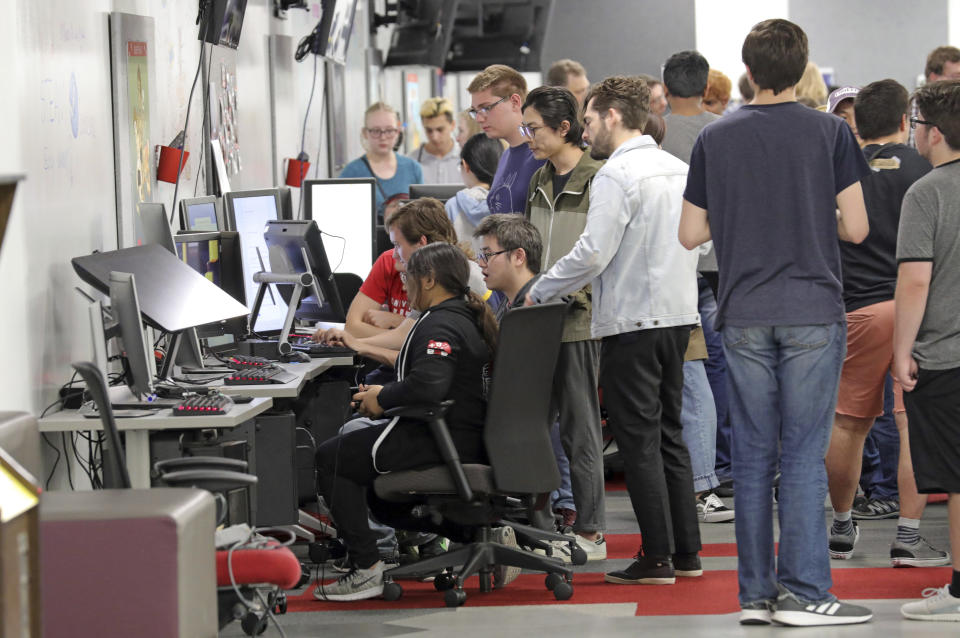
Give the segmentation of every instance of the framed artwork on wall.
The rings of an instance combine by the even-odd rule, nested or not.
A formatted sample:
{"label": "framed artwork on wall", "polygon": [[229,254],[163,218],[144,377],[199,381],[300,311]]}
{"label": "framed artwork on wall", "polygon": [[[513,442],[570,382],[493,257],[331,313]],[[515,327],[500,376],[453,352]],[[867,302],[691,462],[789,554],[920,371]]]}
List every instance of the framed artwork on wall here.
{"label": "framed artwork on wall", "polygon": [[123,248],[138,245],[142,239],[142,225],[139,218],[138,205],[143,202],[153,202],[157,191],[155,161],[151,139],[151,115],[155,89],[154,70],[156,51],[154,44],[154,22],[152,18],[113,11],[109,17],[109,29],[111,60],[111,79],[113,103],[114,147],[118,247]]}

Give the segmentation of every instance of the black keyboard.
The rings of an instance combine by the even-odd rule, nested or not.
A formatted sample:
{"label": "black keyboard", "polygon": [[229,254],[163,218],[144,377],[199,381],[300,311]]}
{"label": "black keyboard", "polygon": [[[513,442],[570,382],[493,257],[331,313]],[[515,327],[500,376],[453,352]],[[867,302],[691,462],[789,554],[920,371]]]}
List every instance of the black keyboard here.
{"label": "black keyboard", "polygon": [[220,360],[225,366],[233,370],[247,370],[253,368],[260,368],[273,366],[274,362],[262,357],[248,356],[244,355],[232,354]]}
{"label": "black keyboard", "polygon": [[207,395],[192,395],[187,397],[180,403],[173,408],[173,416],[222,415],[227,413],[234,402],[228,397],[218,394],[209,394]]}
{"label": "black keyboard", "polygon": [[273,365],[260,367],[238,370],[232,375],[223,379],[225,385],[256,385],[283,384],[292,382],[300,378],[295,374],[291,373],[278,366]]}
{"label": "black keyboard", "polygon": [[347,356],[351,357],[357,354],[354,350],[345,346],[338,346],[320,343],[315,343],[310,341],[306,341],[301,343],[292,343],[293,350],[307,353],[313,358],[320,358],[343,357]]}

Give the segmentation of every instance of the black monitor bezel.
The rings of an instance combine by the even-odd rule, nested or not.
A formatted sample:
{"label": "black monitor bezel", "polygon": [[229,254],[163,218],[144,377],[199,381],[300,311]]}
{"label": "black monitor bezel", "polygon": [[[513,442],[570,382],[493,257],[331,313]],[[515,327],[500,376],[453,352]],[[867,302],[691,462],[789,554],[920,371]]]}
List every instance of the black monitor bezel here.
{"label": "black monitor bezel", "polygon": [[[467,188],[464,184],[410,184],[410,200],[426,197],[437,199],[444,203],[456,196],[457,193]],[[433,194],[420,194],[419,191],[429,191],[432,189],[437,189],[446,192],[444,189],[448,189],[452,194],[446,197],[438,197]]]}
{"label": "black monitor bezel", "polygon": [[279,189],[275,188],[263,189],[241,191],[232,191],[223,194],[223,201],[224,217],[227,224],[225,230],[230,231],[237,231],[234,206],[234,200],[242,198],[272,196],[274,196],[277,215],[277,219],[281,219],[282,209],[282,203]]}

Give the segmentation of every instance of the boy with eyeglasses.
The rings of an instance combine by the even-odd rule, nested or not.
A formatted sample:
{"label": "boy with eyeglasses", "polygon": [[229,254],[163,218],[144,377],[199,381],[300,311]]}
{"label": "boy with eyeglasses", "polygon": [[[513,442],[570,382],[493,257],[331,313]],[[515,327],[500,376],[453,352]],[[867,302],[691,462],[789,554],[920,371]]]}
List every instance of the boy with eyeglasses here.
{"label": "boy with eyeglasses", "polygon": [[527,92],[526,81],[520,73],[506,65],[495,64],[486,68],[473,79],[467,89],[471,96],[471,108],[467,110],[490,138],[505,140],[509,146],[502,154],[487,200],[491,213],[522,213],[525,207],[528,185],[533,174],[544,162],[534,158],[519,129],[522,119],[521,107]]}
{"label": "boy with eyeglasses", "polygon": [[[597,391],[601,341],[591,338],[591,287],[587,285],[571,294],[572,304],[565,321],[561,347],[554,378],[551,409],[559,419],[559,438],[565,458],[569,460],[569,475],[575,513],[560,507],[563,526],[570,526],[589,560],[604,560],[608,554],[602,531],[604,527],[604,482],[599,401]],[[578,116],[579,104],[572,92],[562,87],[542,86],[530,92],[523,104],[521,130],[535,159],[547,161],[534,175],[530,183],[525,215],[546,239],[544,262],[547,269],[571,251],[586,227],[592,179],[604,162],[585,154],[582,141],[583,129]],[[571,559],[568,545],[557,543],[555,554],[567,561]]]}

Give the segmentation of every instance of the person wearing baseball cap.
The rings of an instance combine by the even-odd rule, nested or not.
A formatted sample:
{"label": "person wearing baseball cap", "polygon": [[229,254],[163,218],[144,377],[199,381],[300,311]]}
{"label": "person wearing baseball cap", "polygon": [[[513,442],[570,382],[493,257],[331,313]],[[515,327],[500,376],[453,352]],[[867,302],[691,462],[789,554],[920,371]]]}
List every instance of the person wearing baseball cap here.
{"label": "person wearing baseball cap", "polygon": [[844,119],[856,136],[857,135],[858,143],[860,140],[854,114],[854,101],[860,90],[858,87],[846,86],[837,89],[830,93],[827,102],[827,112],[832,113]]}

